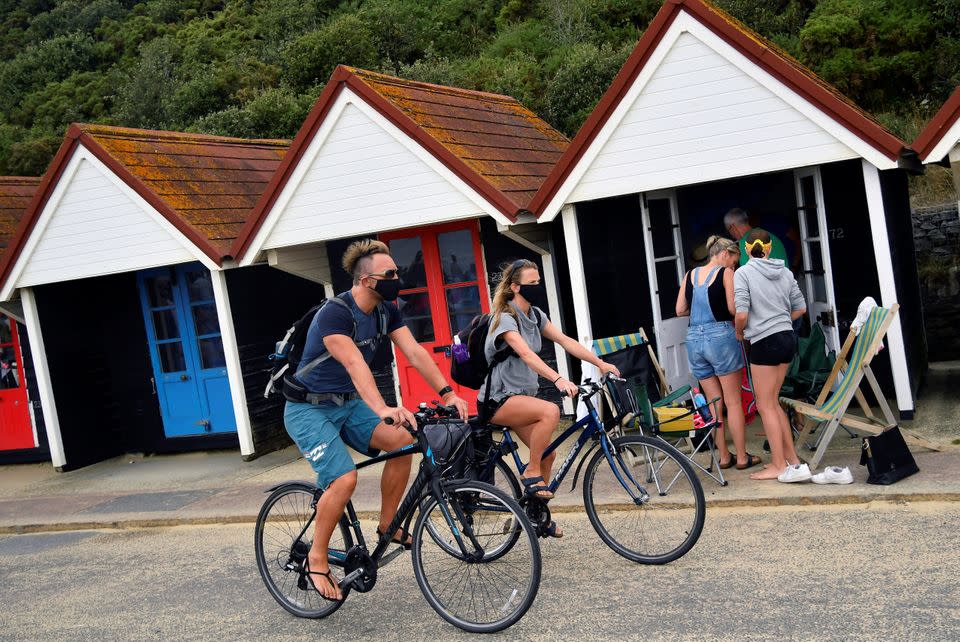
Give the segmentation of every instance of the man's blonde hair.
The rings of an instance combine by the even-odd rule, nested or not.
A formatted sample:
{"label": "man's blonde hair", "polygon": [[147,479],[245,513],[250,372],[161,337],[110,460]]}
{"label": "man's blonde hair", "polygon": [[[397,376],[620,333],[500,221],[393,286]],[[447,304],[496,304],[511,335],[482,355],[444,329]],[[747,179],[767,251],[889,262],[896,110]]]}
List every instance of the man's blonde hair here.
{"label": "man's blonde hair", "polygon": [[352,276],[354,284],[358,283],[361,275],[369,269],[372,255],[383,254],[390,255],[388,246],[383,242],[373,239],[363,239],[354,242],[349,245],[344,253],[342,260],[342,266],[345,271]]}

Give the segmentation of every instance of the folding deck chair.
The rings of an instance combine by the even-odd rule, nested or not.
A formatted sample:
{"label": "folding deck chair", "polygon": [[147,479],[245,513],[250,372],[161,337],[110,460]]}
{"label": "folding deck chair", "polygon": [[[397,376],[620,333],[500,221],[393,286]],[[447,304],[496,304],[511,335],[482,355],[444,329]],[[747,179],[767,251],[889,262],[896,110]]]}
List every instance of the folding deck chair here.
{"label": "folding deck chair", "polygon": [[[719,466],[719,458],[713,438],[718,424],[716,420],[700,427],[694,427],[691,422],[694,413],[703,408],[676,408],[669,418],[658,422],[657,409],[673,409],[686,394],[692,399],[691,386],[685,385],[671,392],[643,329],[637,333],[595,340],[593,344],[594,352],[619,369],[626,383],[609,381],[603,396],[611,416],[606,419],[624,431],[638,430],[643,434],[655,436],[679,448],[691,464],[722,485],[728,485]],[[709,454],[709,464],[705,467],[694,458],[699,454]],[[682,441],[689,445],[689,454],[682,451]],[[716,404],[716,398],[707,405]]]}
{"label": "folding deck chair", "polygon": [[[815,403],[809,403],[784,397],[779,398],[781,405],[792,410],[804,418],[803,428],[796,439],[797,449],[818,424],[822,429],[814,456],[809,463],[814,469],[818,466],[839,426],[858,432],[875,435],[895,426],[897,422],[877,382],[870,365],[889,327],[897,315],[899,306],[895,303],[890,309],[879,307],[873,309],[858,335],[851,330]],[[865,376],[884,418],[877,418],[860,388],[861,382]],[[934,450],[939,450],[938,446],[900,427],[906,441]],[[865,416],[847,415],[847,410],[855,398]]]}

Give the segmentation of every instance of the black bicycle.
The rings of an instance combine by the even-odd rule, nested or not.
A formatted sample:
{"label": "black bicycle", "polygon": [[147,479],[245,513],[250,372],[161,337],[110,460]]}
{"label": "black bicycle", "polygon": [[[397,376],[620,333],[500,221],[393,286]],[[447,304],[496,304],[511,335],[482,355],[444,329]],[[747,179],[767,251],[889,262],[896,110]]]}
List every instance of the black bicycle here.
{"label": "black bicycle", "polygon": [[[412,534],[412,559],[415,578],[427,602],[445,621],[470,632],[496,632],[511,626],[527,612],[537,595],[541,574],[541,557],[536,531],[524,511],[510,495],[486,483],[450,477],[453,462],[459,460],[469,435],[443,459],[433,452],[423,430],[411,431],[416,443],[357,464],[358,469],[418,451],[424,455],[417,475],[401,504],[397,515],[369,553],[353,503],[349,502],[329,543],[329,566],[342,591],[342,599],[333,602],[322,597],[310,583],[305,565],[312,541],[317,502],[323,492],[313,484],[297,480],[273,487],[260,512],[255,526],[255,547],[258,569],[268,590],[284,609],[299,617],[322,618],[331,615],[341,606],[351,591],[368,592],[375,586],[378,570],[401,555],[405,549],[391,541],[397,532]],[[448,420],[456,410],[442,407],[428,409],[422,405],[416,417],[420,427]]]}
{"label": "black bicycle", "polygon": [[[577,431],[581,434],[547,486],[555,494],[580,452],[590,443],[576,470],[570,490],[575,489],[580,473],[584,470],[583,497],[586,511],[592,525],[602,540],[617,553],[630,560],[644,564],[664,564],[678,559],[693,547],[701,534],[705,518],[705,501],[702,486],[693,468],[680,452],[662,439],[639,435],[622,435],[618,423],[601,421],[592,400],[615,376],[605,375],[600,380],[579,386],[579,398],[587,410],[586,416],[576,422],[549,445],[544,454],[549,455]],[[552,522],[548,501],[523,492],[519,481],[505,459],[511,455],[521,475],[527,466],[520,458],[517,446],[508,427],[490,424],[485,427],[491,440],[494,432],[502,432],[502,439],[491,446],[492,455],[483,465],[481,478],[492,479],[496,485],[513,495],[523,507],[541,537],[549,536]]]}

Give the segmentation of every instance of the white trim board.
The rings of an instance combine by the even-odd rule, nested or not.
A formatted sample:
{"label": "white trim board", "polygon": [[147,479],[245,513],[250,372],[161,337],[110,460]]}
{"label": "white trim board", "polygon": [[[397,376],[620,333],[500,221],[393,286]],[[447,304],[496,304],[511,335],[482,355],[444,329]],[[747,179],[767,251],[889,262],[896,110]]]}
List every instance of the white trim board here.
{"label": "white trim board", "polygon": [[38,315],[35,296],[31,288],[22,288],[20,291],[24,309],[28,340],[30,344],[34,374],[36,378],[52,465],[59,470],[67,464],[60,428],[59,420],[41,328],[41,322]]}
{"label": "white trim board", "polygon": [[[252,265],[263,250],[416,226],[474,218],[487,215],[504,224],[511,223],[508,218],[415,140],[403,132],[349,88],[344,88],[337,97],[284,186],[250,245],[239,261],[241,266]],[[332,146],[341,136],[355,134],[360,144],[356,149],[381,144],[390,148],[389,155],[366,160],[360,153],[355,160],[324,167],[322,171],[338,175],[338,180],[331,190],[317,191],[310,204],[317,214],[303,222],[298,230],[280,231],[280,222],[291,209],[299,195],[318,160],[322,161],[329,142]],[[392,218],[383,205],[387,202],[409,203],[409,209]],[[391,173],[396,167],[410,170],[415,167],[419,184],[404,180],[402,173]],[[338,209],[324,210],[324,203],[335,198]],[[445,187],[438,188],[438,179]],[[425,186],[419,193],[416,188]]]}
{"label": "white trim board", "polygon": [[[875,166],[863,159],[862,169],[870,222],[870,227],[881,293],[881,304],[888,308],[897,302],[896,284],[891,255],[879,174]],[[900,316],[897,315],[888,330],[889,355],[896,393],[898,409],[902,413],[914,410],[914,402],[911,389]]]}
{"label": "white trim board", "polygon": [[[199,261],[212,271],[220,270],[219,266],[82,144],[77,146],[33,228],[0,294],[0,300],[9,301],[17,288],[139,270],[186,262]],[[48,235],[55,220],[58,233],[55,237]],[[45,260],[50,264],[43,268],[40,260]]]}
{"label": "white trim board", "polygon": [[949,156],[952,158],[951,151],[960,145],[960,119],[958,119],[947,131],[940,139],[939,143],[924,157],[920,159],[924,163],[936,163]]}
{"label": "white trim board", "polygon": [[[541,221],[554,220],[563,204],[611,196],[635,193],[813,165],[860,157],[883,169],[895,168],[897,164],[746,57],[689,14],[681,12],[670,26],[629,89],[545,208]],[[792,157],[777,148],[778,140],[754,141],[754,149],[744,150],[745,162],[710,161],[709,172],[700,170],[684,172],[677,168],[661,171],[644,170],[631,173],[628,167],[611,167],[604,170],[626,175],[619,182],[608,185],[605,192],[599,183],[588,191],[583,180],[620,129],[629,122],[651,135],[650,157],[657,158],[656,138],[665,135],[688,137],[669,145],[680,145],[684,156],[697,162],[712,149],[722,156],[726,146],[737,144],[736,137],[722,138],[707,126],[695,131],[671,122],[672,104],[689,101],[705,101],[704,109],[709,111],[710,101],[751,109],[751,103],[740,104],[736,91],[745,91],[750,83],[759,90],[754,97],[766,96],[768,101],[779,101],[789,108],[757,115],[773,131],[779,126],[777,118],[793,119],[818,131],[832,142],[803,148],[804,135],[791,142]],[[719,77],[729,72],[731,66],[739,72],[733,77],[720,77],[692,87],[676,93],[675,100],[632,114],[638,100],[650,86],[648,98],[663,90],[657,73],[665,62],[673,68],[674,76],[697,73],[698,68],[709,68],[715,64]],[[633,154],[636,164],[646,159],[643,154]],[[712,136],[717,140],[713,148],[710,142]],[[669,96],[667,91],[655,100]],[[739,81],[744,87],[731,86]]]}
{"label": "white trim board", "polygon": [[211,277],[227,371],[228,379],[242,457],[249,457],[255,453],[252,430],[247,403],[242,371],[226,278],[226,271],[211,270]]}

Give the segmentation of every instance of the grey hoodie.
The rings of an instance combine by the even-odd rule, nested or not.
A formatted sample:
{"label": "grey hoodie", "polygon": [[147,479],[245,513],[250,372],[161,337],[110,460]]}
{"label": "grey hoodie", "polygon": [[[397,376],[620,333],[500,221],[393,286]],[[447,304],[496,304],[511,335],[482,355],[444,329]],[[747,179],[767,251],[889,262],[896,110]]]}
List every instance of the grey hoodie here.
{"label": "grey hoodie", "polygon": [[746,264],[735,271],[734,278],[734,288],[736,311],[749,313],[747,324],[744,330],[744,338],[754,342],[779,332],[792,330],[791,312],[804,309],[806,305],[797,283],[792,274],[781,259],[765,259],[751,258]]}

